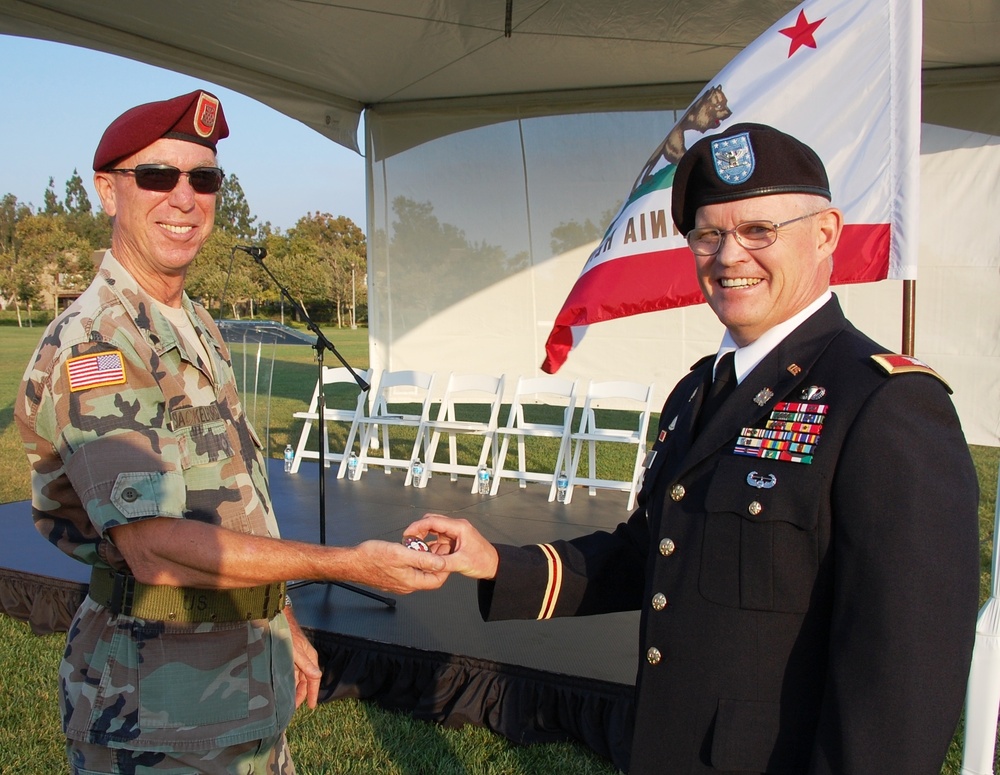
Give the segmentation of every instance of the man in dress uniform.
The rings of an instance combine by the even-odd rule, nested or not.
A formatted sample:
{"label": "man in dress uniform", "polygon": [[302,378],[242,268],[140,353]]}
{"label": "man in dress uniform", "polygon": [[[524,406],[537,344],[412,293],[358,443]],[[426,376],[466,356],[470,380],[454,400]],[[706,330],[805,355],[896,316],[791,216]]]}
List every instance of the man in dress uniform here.
{"label": "man in dress uniform", "polygon": [[478,578],[480,607],[487,620],[581,615],[640,609],[641,621],[631,772],[682,775],[717,773],[780,773],[786,775],[938,775],[962,707],[973,645],[978,593],[977,479],[946,383],[919,361],[889,353],[848,323],[828,286],[842,223],[820,158],[800,141],[766,125],[742,124],[697,142],[680,160],[673,185],[672,219],[690,245],[704,297],[727,329],[718,353],[696,363],[666,400],[637,511],[615,530],[530,547],[492,546],[468,522],[429,515],[406,530],[416,536],[438,535],[434,550],[446,556],[448,569]]}
{"label": "man in dress uniform", "polygon": [[199,90],[169,100],[141,105],[122,114],[105,132],[94,157],[95,187],[113,223],[112,243],[90,288],[48,327],[26,371],[14,413],[32,467],[33,515],[38,531],[65,553],[93,566],[89,594],[73,620],[60,673],[60,702],[71,773],[295,773],[283,733],[297,704],[316,705],[320,674],[316,653],[296,624],[285,590],[285,579],[356,581],[397,592],[440,586],[442,559],[374,540],[350,549],[280,541],[267,483],[263,450],[239,400],[229,352],[209,314],[183,292],[186,271],[210,233],[223,174],[216,161],[216,143],[230,133],[218,98]]}

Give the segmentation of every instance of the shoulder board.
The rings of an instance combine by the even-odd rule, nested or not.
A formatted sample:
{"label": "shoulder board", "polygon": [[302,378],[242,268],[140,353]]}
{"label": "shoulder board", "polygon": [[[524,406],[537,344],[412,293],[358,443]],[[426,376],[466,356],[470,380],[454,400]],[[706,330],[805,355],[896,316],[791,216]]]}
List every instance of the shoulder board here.
{"label": "shoulder board", "polygon": [[944,385],[949,394],[953,392],[950,386],[937,372],[921,361],[911,356],[890,353],[871,355],[872,360],[887,374],[891,376],[906,373],[923,373],[936,378]]}

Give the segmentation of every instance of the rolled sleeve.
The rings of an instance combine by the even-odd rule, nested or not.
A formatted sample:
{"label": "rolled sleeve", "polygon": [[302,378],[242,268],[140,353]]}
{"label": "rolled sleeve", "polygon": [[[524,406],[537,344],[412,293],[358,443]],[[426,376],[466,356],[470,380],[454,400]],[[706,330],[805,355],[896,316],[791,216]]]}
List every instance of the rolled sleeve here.
{"label": "rolled sleeve", "polygon": [[79,447],[67,462],[66,471],[74,489],[78,494],[92,524],[103,534],[109,529],[135,520],[159,516],[181,518],[185,512],[186,486],[179,462],[178,444],[161,436],[155,437],[161,444],[151,445],[148,434],[124,433],[94,439]]}

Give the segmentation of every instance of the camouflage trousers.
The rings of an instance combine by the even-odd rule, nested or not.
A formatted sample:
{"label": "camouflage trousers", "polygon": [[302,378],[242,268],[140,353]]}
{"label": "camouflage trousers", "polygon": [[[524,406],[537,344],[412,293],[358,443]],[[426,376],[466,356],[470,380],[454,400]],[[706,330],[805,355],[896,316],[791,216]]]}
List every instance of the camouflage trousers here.
{"label": "camouflage trousers", "polygon": [[295,770],[284,734],[280,736],[213,750],[197,752],[153,752],[111,748],[69,740],[67,747],[71,775],[294,775]]}

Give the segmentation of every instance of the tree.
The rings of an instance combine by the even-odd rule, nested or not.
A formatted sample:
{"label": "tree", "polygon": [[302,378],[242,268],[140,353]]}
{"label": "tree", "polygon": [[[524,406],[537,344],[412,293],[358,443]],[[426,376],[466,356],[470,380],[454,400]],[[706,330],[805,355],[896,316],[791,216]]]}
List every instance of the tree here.
{"label": "tree", "polygon": [[234,250],[231,236],[225,230],[215,229],[188,270],[185,287],[191,297],[200,299],[205,306],[215,314],[240,319],[242,308],[247,307],[252,317],[254,301],[262,295],[262,286],[259,277],[259,270],[245,254]]}
{"label": "tree", "polygon": [[100,209],[95,215],[81,177],[75,168],[73,174],[66,183],[66,197],[62,207],[63,213],[51,213],[62,218],[67,229],[88,243],[92,251],[110,247],[111,233],[111,220],[104,211]]}
{"label": "tree", "polygon": [[17,226],[19,222],[31,215],[31,210],[27,205],[21,204],[13,194],[7,193],[0,201],[0,308],[5,309],[9,303],[13,303],[16,298],[15,268],[17,263],[19,242],[17,238]]}
{"label": "tree", "polygon": [[351,326],[355,324],[354,300],[357,294],[357,275],[366,276],[367,270],[366,240],[363,232],[349,217],[317,212],[302,217],[289,232],[292,248],[302,251],[304,260],[310,253],[318,264],[324,280],[325,297],[315,301],[329,300],[333,302],[335,316],[338,327],[344,327],[344,312],[349,313]]}
{"label": "tree", "polygon": [[366,255],[366,239],[363,231],[349,218],[345,216],[334,216],[328,213],[321,213],[317,211],[302,217],[290,231],[290,235],[311,238],[319,244],[334,245],[339,245],[361,257]]}
{"label": "tree", "polygon": [[16,227],[18,222],[31,215],[30,207],[19,202],[13,194],[7,193],[0,201],[0,253],[11,253],[16,252]]}
{"label": "tree", "polygon": [[65,209],[63,205],[59,200],[54,187],[54,179],[50,176],[48,184],[43,196],[44,206],[43,213],[47,215],[56,215],[65,213]]}
{"label": "tree", "polygon": [[[88,217],[92,215],[92,207],[81,177],[75,167],[72,175],[66,184],[66,196],[64,204],[64,208],[67,213],[71,215],[84,215]],[[53,181],[50,177],[50,187]]]}
{"label": "tree", "polygon": [[[90,257],[90,246],[86,241],[66,228],[65,217],[40,212],[21,219],[17,224],[15,237],[19,244],[16,260],[11,265],[11,276],[16,306],[20,302],[26,305],[30,316],[31,304],[39,298],[47,284],[61,289],[83,290],[93,277],[94,269]],[[17,307],[20,323],[20,306]]]}
{"label": "tree", "polygon": [[245,241],[254,241],[258,236],[258,230],[253,225],[257,218],[252,214],[243,190],[235,174],[227,174],[217,197],[215,222],[216,227],[234,240]]}

